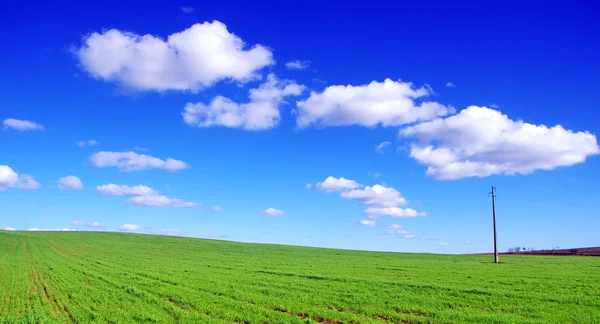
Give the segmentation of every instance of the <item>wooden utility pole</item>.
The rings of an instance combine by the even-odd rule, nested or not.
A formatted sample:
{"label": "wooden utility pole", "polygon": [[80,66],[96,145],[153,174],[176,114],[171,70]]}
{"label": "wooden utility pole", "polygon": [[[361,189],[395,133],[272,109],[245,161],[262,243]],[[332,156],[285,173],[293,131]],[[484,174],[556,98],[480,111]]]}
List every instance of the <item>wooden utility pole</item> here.
{"label": "wooden utility pole", "polygon": [[491,188],[492,209],[493,213],[493,223],[494,243],[494,263],[499,263],[498,256],[497,239],[496,222],[495,200],[495,189],[496,189],[493,185]]}

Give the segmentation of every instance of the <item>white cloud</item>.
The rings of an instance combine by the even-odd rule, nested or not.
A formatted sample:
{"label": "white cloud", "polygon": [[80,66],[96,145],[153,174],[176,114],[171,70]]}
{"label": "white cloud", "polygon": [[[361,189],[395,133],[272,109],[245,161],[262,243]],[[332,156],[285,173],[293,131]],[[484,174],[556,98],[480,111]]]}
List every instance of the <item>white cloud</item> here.
{"label": "white cloud", "polygon": [[468,177],[483,177],[495,174],[528,174],[538,170],[551,170],[561,166],[569,166],[584,162],[588,156],[600,153],[595,135],[588,132],[574,132],[559,125],[550,128],[544,125],[536,125],[512,120],[500,112],[486,107],[470,106],[456,115],[445,118],[440,118],[401,129],[400,134],[406,137],[416,137],[421,142],[411,144],[410,156],[428,167],[426,174],[435,179],[450,180]]}
{"label": "white cloud", "polygon": [[219,206],[214,206],[212,207],[213,211],[217,212],[221,212],[222,210],[223,209]]}
{"label": "white cloud", "polygon": [[8,118],[3,121],[3,125],[5,129],[9,129],[7,128],[13,129],[19,131],[43,130],[43,126],[35,122],[31,121]]}
{"label": "white cloud", "polygon": [[400,225],[396,224],[392,224],[389,228],[387,233],[390,235],[396,235],[406,239],[411,239],[415,237],[416,236],[406,230]]}
{"label": "white cloud", "polygon": [[197,91],[224,79],[231,79],[243,82],[258,77],[257,71],[274,63],[271,52],[263,45],[256,45],[250,48],[238,37],[228,31],[227,26],[218,21],[193,25],[184,31],[169,35],[166,40],[149,34],[143,35],[112,29],[99,33],[94,33],[84,38],[82,46],[75,51],[83,69],[95,78],[118,83],[130,89],[163,91],[168,90],[186,90]]}
{"label": "white cloud", "polygon": [[403,235],[403,238],[410,239],[416,238],[415,237],[415,235],[413,234],[407,234]]}
{"label": "white cloud", "polygon": [[442,105],[436,102],[423,102],[417,105],[414,100],[433,94],[429,87],[413,88],[413,84],[386,79],[382,82],[374,81],[366,85],[355,86],[349,85],[336,85],[327,87],[323,92],[319,93],[313,91],[308,99],[297,102],[297,126],[303,128],[311,125],[326,126],[346,126],[351,125],[374,126],[380,125],[385,126],[398,126],[419,121],[424,121],[440,116],[444,116],[454,112],[453,108]]}
{"label": "white cloud", "polygon": [[89,139],[91,140],[81,140],[77,142],[77,146],[79,147],[92,146],[99,144],[99,142],[93,139]]}
{"label": "white cloud", "polygon": [[446,87],[456,87],[456,85],[452,82],[450,81],[446,83]]}
{"label": "white cloud", "polygon": [[58,189],[63,190],[79,190],[84,188],[84,187],[81,181],[78,177],[71,175],[63,177],[61,177],[58,181],[58,186],[57,184]]}
{"label": "white cloud", "polygon": [[391,142],[387,141],[383,141],[385,142],[382,142],[375,147],[375,152],[380,153],[378,154],[383,154],[384,150],[387,146],[391,145]]}
{"label": "white cloud", "polygon": [[373,205],[383,207],[394,207],[404,205],[408,203],[406,199],[395,188],[382,186],[382,185],[377,184],[372,186],[367,186],[363,189],[357,189],[343,192],[339,195],[345,199],[360,200],[365,205]]}
{"label": "white cloud", "polygon": [[446,242],[442,242],[438,245],[445,246],[449,245],[450,244]]}
{"label": "white cloud", "polygon": [[96,221],[91,222],[73,221],[69,224],[72,226],[77,227],[85,227],[95,229],[103,229],[107,226]]}
{"label": "white cloud", "polygon": [[200,206],[198,203],[193,202],[189,202],[174,198],[170,198],[162,195],[149,195],[145,196],[136,196],[131,198],[127,200],[127,203],[140,206],[159,207],[168,207],[168,206],[180,208],[190,208]]}
{"label": "white cloud", "polygon": [[6,227],[4,228],[3,229],[3,230],[10,231],[15,231],[15,228],[10,227]]}
{"label": "white cloud", "polygon": [[401,225],[397,224],[393,224],[388,227],[391,229],[402,229],[403,227]]}
{"label": "white cloud", "polygon": [[137,231],[141,229],[141,227],[137,225],[133,224],[124,224],[119,227],[120,232],[121,231]]}
{"label": "white cloud", "polygon": [[31,228],[27,230],[30,231],[77,231],[74,229],[67,228],[59,229],[43,229],[35,228]]}
{"label": "white cloud", "polygon": [[268,208],[260,212],[260,214],[272,216],[281,216],[285,214],[285,212],[281,210],[273,208]]}
{"label": "white cloud", "polygon": [[376,222],[373,220],[361,220],[360,223],[360,225],[371,227],[375,227],[376,226]]}
{"label": "white cloud", "polygon": [[182,115],[185,123],[191,126],[203,127],[220,126],[250,130],[262,130],[275,127],[280,122],[280,112],[279,107],[286,96],[296,96],[301,94],[305,87],[292,81],[281,81],[276,78],[274,74],[269,74],[266,81],[258,87],[249,91],[249,95],[250,101],[246,103],[238,103],[228,98],[221,96],[215,97],[208,105],[203,103],[187,103],[184,108]]}
{"label": "white cloud", "polygon": [[155,234],[161,235],[172,236],[179,236],[185,233],[185,231],[181,230],[166,229],[156,232]]}
{"label": "white cloud", "polygon": [[31,176],[26,174],[18,174],[11,168],[7,165],[0,165],[0,192],[10,188],[25,189],[38,189],[42,186]]}
{"label": "white cloud", "polygon": [[309,184],[306,184],[305,188],[306,186],[306,189],[311,189],[312,188],[312,184],[311,183],[307,183]]}
{"label": "white cloud", "polygon": [[359,187],[362,185],[357,182],[353,180],[342,178],[344,177],[338,178],[340,179],[330,176],[323,181],[316,184],[316,188],[321,191],[328,192],[338,192],[350,189],[354,189]]}
{"label": "white cloud", "polygon": [[163,169],[171,171],[175,171],[189,168],[188,164],[185,162],[171,158],[164,160],[151,156],[130,151],[126,152],[112,152],[103,151],[92,154],[90,160],[95,167],[117,167],[122,171],[137,171],[154,168]]}
{"label": "white cloud", "polygon": [[179,8],[183,11],[181,12],[187,13],[191,13],[195,12],[195,8],[193,7],[187,6],[183,6]]}
{"label": "white cloud", "polygon": [[286,63],[286,68],[289,69],[299,70],[307,68],[309,66],[310,62],[306,61],[294,60],[296,61],[291,61]]}
{"label": "white cloud", "polygon": [[373,176],[374,178],[378,178],[382,176],[382,174],[378,172],[369,172],[369,175]]}
{"label": "white cloud", "polygon": [[142,185],[130,186],[124,185],[108,184],[106,185],[97,186],[96,189],[99,193],[106,195],[123,196],[123,195],[142,196],[149,196],[159,194],[155,190],[149,187]]}
{"label": "white cloud", "polygon": [[417,211],[411,208],[389,207],[368,207],[364,212],[364,214],[370,216],[368,217],[373,219],[377,218],[381,216],[387,216],[395,218],[404,218],[411,217],[426,216],[426,213]]}

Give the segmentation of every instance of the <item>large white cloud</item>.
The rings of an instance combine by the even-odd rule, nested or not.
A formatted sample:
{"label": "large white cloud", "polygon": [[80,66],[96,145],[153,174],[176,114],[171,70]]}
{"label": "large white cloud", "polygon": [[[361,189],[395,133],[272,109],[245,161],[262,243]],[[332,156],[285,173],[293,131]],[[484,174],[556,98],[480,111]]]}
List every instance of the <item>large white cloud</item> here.
{"label": "large white cloud", "polygon": [[132,151],[121,152],[100,151],[91,155],[90,160],[95,167],[117,167],[123,171],[137,171],[154,168],[163,169],[171,171],[176,171],[189,168],[188,164],[186,162],[170,158],[164,160],[144,154],[140,154]]}
{"label": "large white cloud", "polygon": [[142,185],[131,186],[111,184],[97,186],[96,189],[99,193],[106,195],[122,196],[124,195],[141,196],[158,195],[157,191],[149,187]]}
{"label": "large white cloud", "polygon": [[187,208],[196,207],[200,204],[193,202],[185,201],[178,199],[174,198],[170,198],[162,195],[150,195],[148,196],[136,196],[131,198],[127,200],[127,203],[140,206],[159,207],[169,207],[167,206],[182,208]]}
{"label": "large white cloud", "polygon": [[228,98],[221,96],[215,97],[209,104],[199,103],[188,103],[184,108],[182,115],[185,123],[192,126],[204,127],[219,126],[234,128],[242,128],[248,130],[262,130],[274,127],[280,122],[280,112],[279,107],[286,96],[296,96],[301,94],[305,87],[292,81],[280,81],[274,74],[269,74],[266,81],[258,87],[249,91],[249,95],[250,101],[246,103],[238,103]]}
{"label": "large white cloud", "polygon": [[584,162],[586,158],[600,152],[595,135],[588,132],[575,132],[564,128],[560,125],[550,127],[512,120],[507,116],[496,110],[486,107],[470,106],[456,115],[445,118],[440,118],[401,129],[400,136],[416,137],[419,141],[411,145],[410,155],[418,161],[428,166],[426,174],[436,179],[449,180],[470,177],[483,177],[495,174],[528,174],[536,170],[551,170],[561,166],[568,166]]}
{"label": "large white cloud", "polygon": [[8,119],[3,120],[3,125],[5,129],[9,128],[20,131],[22,131],[43,130],[43,126],[35,122],[26,120],[21,120],[12,118],[8,118]]}
{"label": "large white cloud", "polygon": [[81,181],[78,177],[71,175],[63,177],[61,177],[58,181],[58,186],[57,184],[58,189],[63,190],[79,190],[84,188],[84,187]]}
{"label": "large white cloud", "polygon": [[38,189],[42,186],[31,176],[26,174],[18,174],[11,168],[7,165],[0,165],[0,192],[10,188],[25,189]]}
{"label": "large white cloud", "polygon": [[409,202],[402,196],[400,192],[394,188],[376,184],[372,186],[367,186],[363,189],[357,189],[343,192],[339,195],[345,199],[359,200],[365,205],[371,205],[383,207],[393,207],[405,205]]}
{"label": "large white cloud", "polygon": [[248,48],[242,39],[228,31],[227,26],[218,21],[195,24],[183,31],[169,35],[165,40],[157,36],[147,34],[142,36],[134,33],[113,29],[98,33],[93,33],[84,38],[82,46],[76,52],[82,67],[95,78],[118,83],[129,88],[140,90],[188,90],[195,91],[224,79],[244,81],[258,77],[257,70],[274,63],[271,52],[264,46],[258,45]]}
{"label": "large white cloud", "polygon": [[312,125],[323,126],[346,126],[351,125],[374,126],[380,125],[385,126],[397,126],[415,122],[429,120],[439,116],[444,116],[454,112],[453,108],[445,106],[436,102],[426,102],[416,103],[415,100],[429,95],[433,92],[427,87],[416,88],[410,83],[386,79],[382,82],[373,81],[369,84],[356,86],[348,85],[339,85],[329,86],[322,93],[312,92],[306,100],[297,102],[297,125],[301,128]]}
{"label": "large white cloud", "polygon": [[354,189],[359,187],[362,185],[357,182],[353,180],[347,179],[343,177],[337,178],[330,176],[323,181],[316,184],[316,188],[321,191],[328,192],[339,192],[350,189]]}

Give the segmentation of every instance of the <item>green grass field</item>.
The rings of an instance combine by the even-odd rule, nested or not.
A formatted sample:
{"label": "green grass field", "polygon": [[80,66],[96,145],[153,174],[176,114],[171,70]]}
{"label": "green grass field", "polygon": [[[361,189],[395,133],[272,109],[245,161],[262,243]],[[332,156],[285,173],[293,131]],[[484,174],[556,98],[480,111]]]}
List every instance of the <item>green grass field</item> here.
{"label": "green grass field", "polygon": [[111,233],[77,232],[0,232],[0,323],[133,323],[138,322],[175,323],[463,323],[597,323],[600,319],[600,257],[503,256],[500,264],[490,263],[492,256],[462,256],[365,252],[241,243],[173,237]]}

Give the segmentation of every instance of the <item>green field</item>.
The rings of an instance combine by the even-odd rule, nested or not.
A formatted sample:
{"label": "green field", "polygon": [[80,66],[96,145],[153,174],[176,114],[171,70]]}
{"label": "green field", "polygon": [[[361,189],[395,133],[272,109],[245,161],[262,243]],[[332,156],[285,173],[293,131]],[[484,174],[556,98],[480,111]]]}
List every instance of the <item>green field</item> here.
{"label": "green field", "polygon": [[600,318],[600,257],[503,256],[500,264],[490,263],[491,257],[366,252],[243,243],[161,236],[89,232],[0,232],[0,323],[131,323],[140,322],[175,323],[463,323],[597,323]]}

